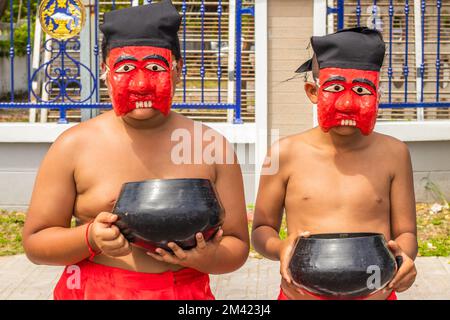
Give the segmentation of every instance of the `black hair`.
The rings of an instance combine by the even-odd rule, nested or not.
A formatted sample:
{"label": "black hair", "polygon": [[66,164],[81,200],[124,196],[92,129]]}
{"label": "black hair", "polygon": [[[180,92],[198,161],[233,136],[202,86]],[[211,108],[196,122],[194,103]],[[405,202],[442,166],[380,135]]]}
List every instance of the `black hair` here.
{"label": "black hair", "polygon": [[312,75],[315,82],[319,77],[319,72],[320,70],[316,54],[314,54],[312,58]]}

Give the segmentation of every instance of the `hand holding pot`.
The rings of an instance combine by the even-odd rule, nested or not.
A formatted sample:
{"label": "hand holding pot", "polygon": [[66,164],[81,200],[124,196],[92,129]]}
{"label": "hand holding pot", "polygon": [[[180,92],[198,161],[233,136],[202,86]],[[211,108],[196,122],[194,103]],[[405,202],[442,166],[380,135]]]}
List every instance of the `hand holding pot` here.
{"label": "hand holding pot", "polygon": [[210,241],[206,241],[201,232],[196,234],[196,247],[188,250],[184,250],[174,242],[169,242],[168,246],[173,252],[173,254],[161,248],[156,249],[156,253],[147,252],[148,255],[159,261],[191,268],[207,273],[210,272],[204,268],[207,266],[211,266],[211,261],[215,262],[220,261],[220,257],[216,257],[217,250],[223,237],[223,230],[220,228],[215,235]]}
{"label": "hand holding pot", "polygon": [[310,233],[306,231],[307,232],[302,232],[298,231],[292,233],[284,240],[280,249],[280,255],[279,253],[280,261],[280,273],[282,277],[289,285],[293,284],[292,278],[289,269],[289,265],[294,249],[297,242],[300,237],[309,237]]}
{"label": "hand holding pot", "polygon": [[[403,251],[395,241],[391,240],[388,242],[388,246],[396,258],[397,261],[400,260],[402,264],[398,265],[398,269],[396,274],[393,280],[389,283],[388,288],[393,290],[397,292],[402,292],[406,290],[411,287],[415,280],[417,273],[414,261],[407,255]],[[398,258],[401,257],[401,259]]]}
{"label": "hand holding pot", "polygon": [[112,223],[117,221],[118,216],[108,212],[100,212],[95,219],[89,229],[89,242],[95,251],[100,251],[104,254],[113,257],[118,257],[128,255],[132,251],[129,243],[125,237],[120,231],[118,227]]}

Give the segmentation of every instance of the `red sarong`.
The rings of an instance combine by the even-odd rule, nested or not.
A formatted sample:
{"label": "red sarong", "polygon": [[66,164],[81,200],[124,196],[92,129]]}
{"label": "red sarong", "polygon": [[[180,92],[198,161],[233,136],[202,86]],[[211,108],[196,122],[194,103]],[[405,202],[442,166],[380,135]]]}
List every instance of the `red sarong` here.
{"label": "red sarong", "polygon": [[193,269],[189,268],[182,269],[178,271],[168,271],[161,273],[147,273],[131,271],[119,268],[107,266],[84,260],[75,265],[66,267],[54,290],[54,299],[57,300],[213,300],[215,299],[211,291],[209,283],[209,275]]}
{"label": "red sarong", "polygon": [[[278,300],[290,300],[284,293],[282,289],[280,289],[280,294],[279,292]],[[394,291],[393,290],[389,296],[388,296],[386,300],[398,300],[396,295]],[[323,300],[330,300],[332,299],[320,297],[316,296],[318,299]],[[363,299],[354,299],[357,300],[365,300]]]}

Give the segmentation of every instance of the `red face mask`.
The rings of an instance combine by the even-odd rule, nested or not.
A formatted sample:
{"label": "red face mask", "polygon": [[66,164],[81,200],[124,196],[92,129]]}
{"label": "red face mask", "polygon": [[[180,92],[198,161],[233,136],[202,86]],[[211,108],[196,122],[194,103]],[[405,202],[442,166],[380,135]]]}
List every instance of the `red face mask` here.
{"label": "red face mask", "polygon": [[172,54],[170,50],[162,48],[146,46],[129,46],[125,47],[114,48],[109,52],[108,63],[110,70],[107,75],[110,86],[110,91],[113,108],[117,116],[122,116],[137,108],[153,108],[158,110],[166,116],[169,113],[172,101],[172,78],[171,74],[172,66]]}
{"label": "red face mask", "polygon": [[318,100],[318,116],[319,124],[324,132],[328,132],[332,127],[343,126],[347,125],[359,128],[362,134],[369,135],[373,130],[375,125],[378,109],[378,100],[379,72],[353,69],[329,68],[320,69],[320,84]]}

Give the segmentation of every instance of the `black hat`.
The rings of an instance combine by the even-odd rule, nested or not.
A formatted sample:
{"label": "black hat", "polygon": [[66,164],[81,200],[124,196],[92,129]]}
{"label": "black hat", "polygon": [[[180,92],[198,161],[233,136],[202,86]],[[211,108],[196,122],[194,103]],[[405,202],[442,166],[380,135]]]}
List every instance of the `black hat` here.
{"label": "black hat", "polygon": [[[346,69],[355,69],[379,71],[383,63],[385,52],[385,44],[380,32],[366,27],[358,27],[356,28],[344,29],[332,34],[318,37],[311,37],[311,44],[318,61],[319,69],[330,67],[334,67]],[[299,73],[307,72],[312,70],[312,58],[301,65],[295,72]]]}
{"label": "black hat", "polygon": [[177,59],[181,58],[178,32],[181,22],[181,16],[173,5],[170,0],[163,0],[163,1],[146,5],[136,6],[123,9],[110,11],[104,14],[104,22],[100,25],[100,29],[103,33],[105,37],[107,48],[110,49],[117,47],[130,46],[151,46],[165,48],[171,50]]}

